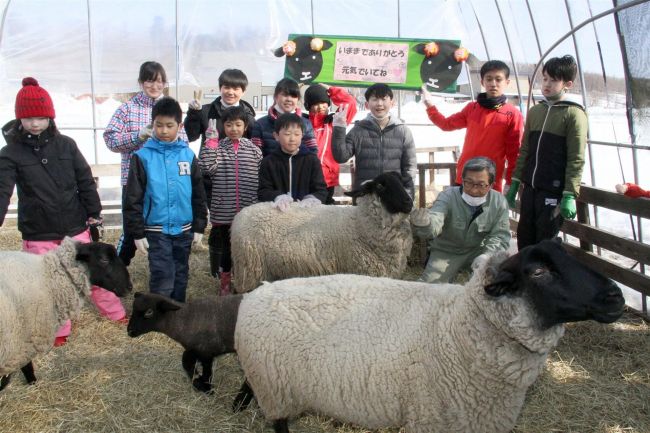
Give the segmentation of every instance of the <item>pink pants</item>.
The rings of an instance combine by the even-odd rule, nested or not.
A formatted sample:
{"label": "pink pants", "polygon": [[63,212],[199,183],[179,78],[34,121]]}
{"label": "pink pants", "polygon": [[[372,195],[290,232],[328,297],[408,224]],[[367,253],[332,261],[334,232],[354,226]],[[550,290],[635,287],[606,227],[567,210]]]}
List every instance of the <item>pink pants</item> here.
{"label": "pink pants", "polygon": [[[90,295],[91,299],[101,314],[111,320],[120,320],[126,316],[125,311],[119,299],[114,293],[97,286],[92,286]],[[26,252],[41,255],[49,251],[58,247],[62,241],[31,241],[23,240],[22,249]],[[56,333],[56,337],[67,337],[71,331],[71,321],[67,320]],[[72,238],[86,244],[91,241],[89,229]]]}

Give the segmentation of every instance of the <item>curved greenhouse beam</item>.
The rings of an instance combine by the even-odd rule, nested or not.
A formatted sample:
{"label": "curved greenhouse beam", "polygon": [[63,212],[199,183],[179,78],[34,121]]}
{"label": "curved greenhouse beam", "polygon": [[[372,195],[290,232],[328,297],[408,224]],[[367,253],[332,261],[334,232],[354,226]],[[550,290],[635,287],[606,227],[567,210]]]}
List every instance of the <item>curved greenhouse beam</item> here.
{"label": "curved greenhouse beam", "polygon": [[509,36],[508,35],[508,30],[506,27],[502,12],[498,2],[498,0],[494,0],[497,11],[500,19],[509,53],[513,67],[513,70],[515,78],[515,82],[520,103],[522,100],[522,95],[519,80],[519,75],[517,66],[512,49]]}
{"label": "curved greenhouse beam", "polygon": [[[531,78],[531,84],[534,80],[541,64],[546,56],[554,49],[566,39],[574,34],[578,30],[590,23],[603,17],[619,11],[645,3],[646,3],[650,0],[634,0],[628,3],[614,7],[584,21],[561,37],[541,56],[539,61],[536,65]],[[530,86],[527,104],[527,110],[529,110],[532,96],[533,86]]]}
{"label": "curved greenhouse beam", "polygon": [[2,12],[2,16],[0,22],[0,46],[2,46],[3,33],[4,29],[5,22],[7,14],[7,12],[11,3],[11,0],[7,0],[7,2],[3,11]]}

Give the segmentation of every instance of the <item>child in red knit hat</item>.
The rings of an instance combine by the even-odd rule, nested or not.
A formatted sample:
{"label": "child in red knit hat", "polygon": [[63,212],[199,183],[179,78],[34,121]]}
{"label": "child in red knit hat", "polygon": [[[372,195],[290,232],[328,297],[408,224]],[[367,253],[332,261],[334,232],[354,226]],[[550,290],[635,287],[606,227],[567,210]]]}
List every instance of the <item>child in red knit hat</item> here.
{"label": "child in red knit hat", "polygon": [[[7,123],[2,129],[7,145],[0,150],[0,226],[3,222],[14,190],[17,185],[18,201],[18,227],[23,239],[23,251],[38,254],[43,254],[59,246],[64,237],[68,236],[85,243],[91,241],[89,225],[101,223],[101,203],[90,167],[72,139],[59,133],[54,122],[55,112],[49,93],[33,78],[27,77],[22,80],[22,87],[16,96],[15,111],[16,119]],[[119,299],[113,293],[93,285],[91,293],[91,298],[102,314],[112,320],[126,320],[125,311]],[[72,328],[68,320],[56,333],[55,346],[64,344]]]}

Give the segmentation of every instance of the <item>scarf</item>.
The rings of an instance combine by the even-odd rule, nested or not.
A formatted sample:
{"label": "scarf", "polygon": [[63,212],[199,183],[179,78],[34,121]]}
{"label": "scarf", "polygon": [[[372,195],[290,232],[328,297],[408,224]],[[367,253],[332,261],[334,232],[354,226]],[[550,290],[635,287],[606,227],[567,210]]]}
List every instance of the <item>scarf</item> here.
{"label": "scarf", "polygon": [[500,96],[495,98],[488,98],[485,92],[483,93],[479,93],[477,99],[478,104],[487,109],[492,109],[497,110],[503,106],[507,99],[505,95]]}

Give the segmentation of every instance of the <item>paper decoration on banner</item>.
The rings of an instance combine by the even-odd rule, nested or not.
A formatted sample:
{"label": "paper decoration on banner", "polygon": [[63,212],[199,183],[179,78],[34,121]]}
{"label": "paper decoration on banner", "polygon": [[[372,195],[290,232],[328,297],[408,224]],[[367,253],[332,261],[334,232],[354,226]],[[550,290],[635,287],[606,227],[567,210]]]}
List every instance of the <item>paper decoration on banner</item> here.
{"label": "paper decoration on banner", "polygon": [[424,82],[431,91],[444,92],[455,92],[457,79],[462,69],[462,63],[469,58],[469,51],[456,40],[422,40],[313,35],[296,35],[292,34],[284,44],[273,51],[276,57],[285,57],[285,76],[305,84],[321,82],[346,86],[367,86],[373,83],[386,83],[395,88],[417,90]]}

